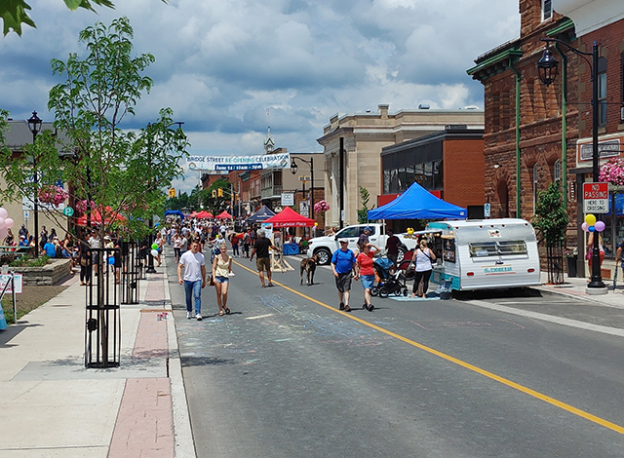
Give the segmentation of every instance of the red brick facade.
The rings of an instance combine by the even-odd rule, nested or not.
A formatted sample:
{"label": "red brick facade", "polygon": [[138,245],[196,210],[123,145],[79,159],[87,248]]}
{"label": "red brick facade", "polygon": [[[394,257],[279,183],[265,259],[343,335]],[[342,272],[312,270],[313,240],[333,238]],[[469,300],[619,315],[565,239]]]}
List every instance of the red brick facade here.
{"label": "red brick facade", "polygon": [[483,153],[484,139],[450,139],[443,142],[444,190],[444,200],[465,208],[471,205],[482,205],[486,202],[484,190],[485,183],[484,172],[485,159]]}

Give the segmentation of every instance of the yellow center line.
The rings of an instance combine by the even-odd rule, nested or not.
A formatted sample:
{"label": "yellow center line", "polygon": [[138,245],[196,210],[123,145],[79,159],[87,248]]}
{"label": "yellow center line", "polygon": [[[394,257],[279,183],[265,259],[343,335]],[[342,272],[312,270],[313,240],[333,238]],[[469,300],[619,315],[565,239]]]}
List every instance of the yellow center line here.
{"label": "yellow center line", "polygon": [[[317,300],[276,281],[271,282],[305,299],[342,315],[363,325],[373,329],[443,359],[524,393],[535,398],[590,421],[621,434],[624,434],[624,427],[621,426],[548,396],[512,381],[441,352],[371,323]],[[235,264],[248,271],[257,275],[257,271],[250,269],[235,261]]]}

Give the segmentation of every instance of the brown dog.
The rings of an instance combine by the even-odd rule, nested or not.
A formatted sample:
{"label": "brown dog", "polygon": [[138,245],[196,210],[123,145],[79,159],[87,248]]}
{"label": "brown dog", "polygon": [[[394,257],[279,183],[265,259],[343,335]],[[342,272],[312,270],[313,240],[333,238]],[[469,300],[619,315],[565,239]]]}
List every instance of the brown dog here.
{"label": "brown dog", "polygon": [[300,284],[303,285],[304,275],[304,271],[306,274],[307,286],[314,285],[313,281],[317,263],[318,263],[318,255],[314,255],[310,258],[302,259],[300,266]]}

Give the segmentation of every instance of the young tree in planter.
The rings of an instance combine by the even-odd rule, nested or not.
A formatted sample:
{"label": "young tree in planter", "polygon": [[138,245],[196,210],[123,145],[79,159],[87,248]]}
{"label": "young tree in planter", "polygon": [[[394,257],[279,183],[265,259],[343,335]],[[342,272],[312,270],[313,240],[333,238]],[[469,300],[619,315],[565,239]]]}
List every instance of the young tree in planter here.
{"label": "young tree in planter", "polygon": [[359,188],[361,203],[362,201],[362,208],[357,210],[358,216],[358,221],[361,225],[368,221],[368,210],[370,210],[368,206],[370,199],[370,193],[364,187],[360,186]]}
{"label": "young tree in planter", "polygon": [[566,211],[562,203],[562,199],[559,182],[552,182],[546,190],[538,192],[535,216],[532,223],[546,245],[547,253],[547,257],[548,279],[549,283],[559,283],[563,279],[558,277],[563,271],[562,258],[560,254],[568,223],[568,219]]}

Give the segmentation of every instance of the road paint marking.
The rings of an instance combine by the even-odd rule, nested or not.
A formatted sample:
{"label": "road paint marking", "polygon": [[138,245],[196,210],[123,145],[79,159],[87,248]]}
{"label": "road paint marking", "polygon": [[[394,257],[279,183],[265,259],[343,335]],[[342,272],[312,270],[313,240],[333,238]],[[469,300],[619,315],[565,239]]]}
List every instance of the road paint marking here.
{"label": "road paint marking", "polygon": [[[286,290],[336,313],[340,314],[363,325],[401,341],[450,362],[521,392],[599,425],[618,433],[624,435],[624,427],[616,424],[536,391],[456,358],[424,345],[400,335],[333,307],[308,296],[281,283],[273,281],[274,284],[280,286]],[[257,274],[258,273],[234,261],[233,262],[249,272]],[[493,305],[482,301],[467,301],[470,302],[481,302],[488,305],[481,305],[497,310]],[[561,319],[572,323],[575,320]],[[542,315],[531,312],[526,312],[527,314]],[[501,307],[501,309],[509,309],[506,307]]]}
{"label": "road paint marking", "polygon": [[253,320],[270,317],[276,315],[272,313],[270,314],[268,314],[251,317],[245,318],[247,320]]}

